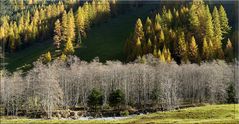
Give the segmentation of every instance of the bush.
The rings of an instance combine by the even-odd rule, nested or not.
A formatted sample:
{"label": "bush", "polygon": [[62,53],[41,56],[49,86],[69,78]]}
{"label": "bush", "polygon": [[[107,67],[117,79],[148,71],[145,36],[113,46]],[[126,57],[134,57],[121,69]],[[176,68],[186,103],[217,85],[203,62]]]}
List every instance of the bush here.
{"label": "bush", "polygon": [[123,116],[128,116],[129,115],[129,111],[127,110],[123,110],[125,111],[120,111],[120,115]]}
{"label": "bush", "polygon": [[103,105],[103,101],[104,97],[101,91],[97,90],[98,89],[93,88],[89,96],[88,97],[88,103],[87,103],[90,108],[92,109],[92,108],[96,110],[98,106],[102,106]]}
{"label": "bush", "polygon": [[156,88],[152,90],[150,97],[153,102],[156,103],[160,102],[160,95],[161,97],[160,90]]}
{"label": "bush", "polygon": [[111,93],[110,92],[109,99],[109,105],[112,107],[118,107],[124,103],[125,101],[125,94],[119,89],[116,90]]}
{"label": "bush", "polygon": [[227,89],[227,103],[236,103],[236,99],[235,101],[236,95],[234,83],[230,83],[230,84]]}

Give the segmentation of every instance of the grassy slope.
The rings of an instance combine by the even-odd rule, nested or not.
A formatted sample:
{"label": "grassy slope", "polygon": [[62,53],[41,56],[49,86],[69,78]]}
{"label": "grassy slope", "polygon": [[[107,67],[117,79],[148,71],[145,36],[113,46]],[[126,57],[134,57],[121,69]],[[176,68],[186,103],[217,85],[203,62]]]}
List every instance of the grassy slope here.
{"label": "grassy slope", "polygon": [[239,123],[239,104],[235,104],[237,105],[210,105],[185,109],[166,112],[160,112],[146,115],[138,116],[128,119],[111,121],[93,120],[88,121],[74,120],[40,120],[20,119],[15,119],[11,120],[3,119],[2,120],[1,124],[15,123],[19,123],[21,124],[26,123],[30,124],[41,123],[41,124],[48,123],[61,124],[86,123],[129,123],[134,124],[145,123],[149,124],[150,123],[198,123],[196,124],[205,123],[210,124],[214,123],[218,123],[222,124],[223,123],[227,123],[234,124]]}
{"label": "grassy slope", "polygon": [[47,52],[47,51],[51,51],[53,48],[52,41],[50,40],[42,42],[37,42],[33,44],[28,48],[21,50],[15,53],[10,54],[9,53],[5,59],[5,61],[9,64],[6,66],[8,70],[13,71],[17,69],[17,68],[21,68],[22,66],[26,66],[30,67],[33,62],[37,60],[40,56],[41,55]]}
{"label": "grassy slope", "polygon": [[[145,18],[148,15],[150,8],[155,7],[151,5],[152,6],[148,6],[141,8],[139,8],[133,11],[127,13],[123,15],[120,15],[116,17],[111,19],[106,23],[102,23],[102,24],[98,26],[94,26],[88,33],[88,35],[87,39],[83,40],[84,46],[76,50],[76,55],[81,57],[80,58],[84,60],[89,61],[96,57],[97,55],[102,61],[109,60],[114,60],[116,59],[123,60],[124,56],[123,51],[124,43],[126,39],[133,30],[135,22],[138,17],[143,18],[141,17]],[[40,43],[40,42],[32,44],[31,47],[25,49],[15,53],[7,55],[6,60],[6,62],[9,64],[6,66],[8,70],[13,71],[16,69],[25,65],[29,66],[30,65],[39,58],[39,56],[46,52],[47,51],[52,51],[53,49],[52,41],[50,40]]]}
{"label": "grassy slope", "polygon": [[125,14],[112,19],[108,22],[100,25],[91,29],[86,40],[83,41],[84,45],[81,49],[78,50],[76,54],[81,58],[84,60],[90,61],[91,60],[98,56],[99,57],[101,61],[110,60],[119,60],[124,61],[125,56],[123,51],[125,42],[127,38],[132,33],[134,29],[135,22],[138,18],[142,18],[144,19],[149,13],[151,8],[155,7],[153,6],[155,5],[144,5],[144,7],[133,11],[134,12],[129,12]]}

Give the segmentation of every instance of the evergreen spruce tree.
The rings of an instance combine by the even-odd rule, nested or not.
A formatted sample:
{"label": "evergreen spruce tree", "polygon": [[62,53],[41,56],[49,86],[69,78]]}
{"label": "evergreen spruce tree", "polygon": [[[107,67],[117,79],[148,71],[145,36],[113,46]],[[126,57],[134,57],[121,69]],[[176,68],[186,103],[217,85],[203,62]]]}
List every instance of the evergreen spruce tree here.
{"label": "evergreen spruce tree", "polygon": [[89,10],[89,6],[88,2],[85,2],[82,8],[83,8],[84,14],[84,16],[85,20],[84,18],[85,22],[84,21],[85,25],[86,30],[89,29],[90,23]]}
{"label": "evergreen spruce tree", "polygon": [[51,55],[50,51],[49,53],[48,51],[44,56],[44,62],[47,63],[51,61],[52,60]]}
{"label": "evergreen spruce tree", "polygon": [[205,29],[205,33],[207,40],[213,40],[214,32],[213,28],[212,17],[208,6],[207,4],[205,13],[206,19],[205,23],[206,23]]}
{"label": "evergreen spruce tree", "polygon": [[150,18],[148,17],[147,17],[145,25],[145,33],[148,39],[149,38],[150,38],[153,32],[152,22]]}
{"label": "evergreen spruce tree", "polygon": [[14,35],[16,36],[14,36],[16,47],[16,48],[20,46],[21,44],[21,39],[18,27],[17,26],[16,22],[15,21],[13,27]]}
{"label": "evergreen spruce tree", "polygon": [[67,40],[71,40],[73,43],[75,40],[75,21],[73,13],[73,10],[71,9],[68,14],[68,18],[67,16],[68,20],[67,33]]}
{"label": "evergreen spruce tree", "polygon": [[140,18],[138,18],[135,26],[134,35],[134,40],[137,41],[138,39],[136,38],[139,38],[139,40],[143,40],[144,38],[144,34],[142,22]]}
{"label": "evergreen spruce tree", "polygon": [[55,21],[55,25],[54,34],[55,34],[53,40],[54,38],[54,44],[58,50],[60,47],[62,37],[61,32],[61,24],[58,18],[56,22]]}
{"label": "evergreen spruce tree", "polygon": [[69,54],[73,54],[75,51],[71,40],[69,38],[68,40],[65,47],[64,52],[64,54],[69,55]]}
{"label": "evergreen spruce tree", "polygon": [[202,56],[202,57],[204,60],[208,60],[209,58],[209,48],[208,43],[205,37],[203,40]]}
{"label": "evergreen spruce tree", "polygon": [[159,43],[164,43],[165,39],[164,33],[163,30],[161,30],[159,36]]}
{"label": "evergreen spruce tree", "polygon": [[161,62],[165,62],[166,61],[165,58],[164,54],[162,52],[160,56],[159,57],[159,58]]}
{"label": "evergreen spruce tree", "polygon": [[20,32],[24,32],[25,27],[24,26],[24,20],[23,16],[21,16],[18,23],[19,31]]}
{"label": "evergreen spruce tree", "polygon": [[98,106],[104,105],[103,104],[104,97],[102,92],[101,91],[94,88],[93,88],[90,93],[88,97],[87,105],[92,109],[94,109],[96,111]]}
{"label": "evergreen spruce tree", "polygon": [[178,50],[178,54],[181,59],[181,62],[187,63],[188,59],[187,50],[187,45],[185,41],[184,33],[182,32],[179,38],[177,52]]}
{"label": "evergreen spruce tree", "polygon": [[9,32],[9,42],[11,51],[14,52],[16,48],[15,37],[14,31],[12,27],[10,27]]}
{"label": "evergreen spruce tree", "polygon": [[228,20],[227,15],[223,6],[221,5],[219,9],[220,24],[223,35],[224,34],[230,33],[228,32],[232,29],[231,28],[228,23]]}
{"label": "evergreen spruce tree", "polygon": [[217,49],[221,49],[221,48],[222,42],[221,44],[222,37],[222,33],[220,23],[219,16],[218,12],[217,7],[214,7],[213,14],[213,18],[214,32],[214,47]]}
{"label": "evergreen spruce tree", "polygon": [[172,58],[171,53],[169,49],[167,49],[167,61],[169,64],[172,60]]}
{"label": "evergreen spruce tree", "polygon": [[61,54],[60,58],[62,61],[66,61],[67,57],[63,52],[62,55]]}
{"label": "evergreen spruce tree", "polygon": [[162,53],[164,56],[165,60],[167,60],[168,54],[168,52],[166,46],[164,45],[162,52]]}
{"label": "evergreen spruce tree", "polygon": [[161,24],[160,26],[161,19],[160,15],[158,14],[160,13],[156,14],[155,19],[154,27],[155,33],[158,33],[161,29]]}
{"label": "evergreen spruce tree", "polygon": [[86,37],[85,28],[86,28],[85,25],[85,21],[84,12],[82,8],[80,6],[77,11],[76,22],[77,27],[77,31],[81,33],[80,34],[84,37]]}
{"label": "evergreen spruce tree", "polygon": [[157,55],[160,59],[161,53],[162,55],[160,48],[157,53]]}
{"label": "evergreen spruce tree", "polygon": [[67,31],[68,25],[68,19],[66,11],[64,11],[62,17],[62,40],[66,43],[67,42],[67,38],[68,30]]}
{"label": "evergreen spruce tree", "polygon": [[[158,57],[157,48],[155,44],[153,52],[154,57]],[[159,49],[159,51],[160,51],[160,50]]]}
{"label": "evergreen spruce tree", "polygon": [[192,5],[189,11],[189,20],[191,28],[190,26],[191,31],[195,34],[193,35],[199,35],[198,32],[199,34],[199,29],[200,23],[197,13],[198,10],[196,9],[198,9],[196,5],[192,4]]}
{"label": "evergreen spruce tree", "polygon": [[120,106],[120,105],[124,104],[125,100],[125,94],[119,89],[116,90],[111,93],[110,92],[109,99],[109,104],[111,107],[115,107],[119,108]]}
{"label": "evergreen spruce tree", "polygon": [[214,32],[214,40],[213,38],[214,53],[215,55],[213,56],[217,59],[222,59],[224,58],[224,54],[222,48],[222,42],[221,42],[223,38],[222,37],[222,33],[220,24],[220,20],[218,11],[216,7],[215,6],[213,12],[213,16]]}
{"label": "evergreen spruce tree", "polygon": [[198,47],[195,40],[194,36],[193,35],[189,46],[189,55],[188,53],[189,57],[189,60],[194,63],[198,62]]}
{"label": "evergreen spruce tree", "polygon": [[150,37],[147,42],[147,53],[151,53],[152,51],[152,43],[150,39]]}
{"label": "evergreen spruce tree", "polygon": [[224,51],[225,55],[225,57],[226,61],[230,62],[233,61],[233,47],[231,42],[229,38],[228,38],[226,47]]}
{"label": "evergreen spruce tree", "polygon": [[142,55],[142,51],[141,42],[140,38],[138,37],[136,42],[135,47],[134,53],[135,57],[140,56]]}
{"label": "evergreen spruce tree", "polygon": [[208,44],[209,48],[209,60],[211,60],[215,58],[216,54],[215,55],[215,50],[213,44],[211,40],[210,39]]}

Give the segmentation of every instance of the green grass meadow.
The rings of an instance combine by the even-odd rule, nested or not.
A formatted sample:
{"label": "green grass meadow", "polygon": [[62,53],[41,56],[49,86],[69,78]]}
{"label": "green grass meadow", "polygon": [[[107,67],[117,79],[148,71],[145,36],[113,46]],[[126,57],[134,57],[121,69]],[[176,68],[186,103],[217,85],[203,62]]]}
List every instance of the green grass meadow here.
{"label": "green grass meadow", "polygon": [[238,124],[239,122],[239,104],[225,104],[221,105],[208,105],[199,107],[195,107],[178,110],[176,110],[165,112],[159,112],[146,115],[141,115],[131,118],[119,120],[112,120],[108,121],[104,120],[45,120],[21,119],[7,119],[6,117],[1,119],[1,124],[54,124],[107,124],[116,123],[121,124],[125,123],[130,124],[152,124],[161,123],[166,124],[164,123],[176,124],[174,123],[181,124],[187,124],[185,123],[192,124]]}

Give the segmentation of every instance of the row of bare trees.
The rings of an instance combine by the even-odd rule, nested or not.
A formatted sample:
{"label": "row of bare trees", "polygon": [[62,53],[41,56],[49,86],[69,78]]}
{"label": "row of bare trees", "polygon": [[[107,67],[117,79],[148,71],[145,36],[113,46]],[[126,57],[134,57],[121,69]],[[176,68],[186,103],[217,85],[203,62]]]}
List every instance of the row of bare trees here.
{"label": "row of bare trees", "polygon": [[137,62],[126,64],[115,61],[109,61],[103,64],[95,60],[89,63],[80,60],[76,57],[69,57],[66,63],[56,59],[54,62],[45,65],[40,62],[36,62],[34,68],[26,73],[17,72],[10,74],[5,71],[1,71],[1,96],[0,101],[5,109],[6,114],[12,114],[17,115],[18,110],[25,110],[27,113],[39,111],[44,111],[50,118],[53,111],[57,109],[65,109],[69,107],[80,106],[87,107],[87,98],[90,92],[94,88],[99,89],[104,95],[103,103],[108,104],[109,95],[113,90],[120,89],[125,95],[125,104],[141,108],[149,104],[153,103],[162,105],[166,109],[172,109],[186,102],[195,103],[223,103],[227,98],[226,90],[230,82],[233,82],[234,69],[233,65],[226,64],[224,61],[216,61],[209,63],[204,63],[200,65],[194,64],[190,64],[178,65],[174,62],[170,63],[161,63],[158,59],[148,56],[145,64]]}

